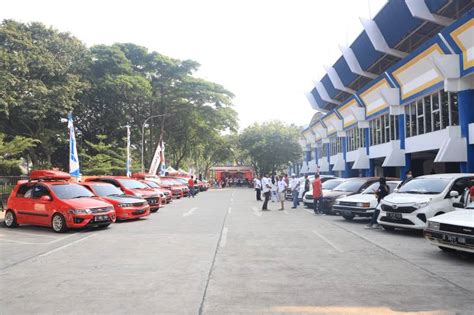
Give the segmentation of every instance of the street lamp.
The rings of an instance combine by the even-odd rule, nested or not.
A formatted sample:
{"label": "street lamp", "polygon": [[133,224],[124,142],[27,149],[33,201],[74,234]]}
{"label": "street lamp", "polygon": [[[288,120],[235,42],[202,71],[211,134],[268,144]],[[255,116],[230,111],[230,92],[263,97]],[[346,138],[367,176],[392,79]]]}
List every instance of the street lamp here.
{"label": "street lamp", "polygon": [[143,173],[144,171],[144,131],[146,123],[148,120],[153,118],[166,116],[169,114],[162,114],[158,115],[154,115],[147,117],[144,121],[142,125],[142,138],[141,145],[142,143],[141,150],[141,169]]}

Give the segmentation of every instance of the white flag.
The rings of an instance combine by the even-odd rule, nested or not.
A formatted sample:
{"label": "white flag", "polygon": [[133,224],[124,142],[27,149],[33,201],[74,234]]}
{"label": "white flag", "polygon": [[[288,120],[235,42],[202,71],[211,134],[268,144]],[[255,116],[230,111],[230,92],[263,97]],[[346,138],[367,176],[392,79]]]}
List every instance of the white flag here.
{"label": "white flag", "polygon": [[72,177],[80,178],[80,169],[78,156],[76,143],[75,132],[73,124],[73,121],[72,114],[69,114],[68,117],[69,139],[69,172]]}
{"label": "white flag", "polygon": [[162,151],[161,140],[158,144],[154,154],[153,159],[150,166],[149,173],[149,174],[154,175],[156,175],[161,161],[161,155]]}

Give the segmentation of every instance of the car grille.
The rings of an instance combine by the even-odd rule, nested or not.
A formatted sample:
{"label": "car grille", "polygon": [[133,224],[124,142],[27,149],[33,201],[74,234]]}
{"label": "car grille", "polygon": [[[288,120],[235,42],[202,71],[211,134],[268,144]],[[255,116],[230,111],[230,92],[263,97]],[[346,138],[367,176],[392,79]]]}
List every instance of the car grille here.
{"label": "car grille", "polygon": [[139,215],[145,213],[146,210],[144,209],[139,210],[135,211],[131,214],[135,215]]}
{"label": "car grille", "polygon": [[414,223],[407,219],[401,218],[403,219],[399,219],[399,220],[386,217],[382,217],[380,220],[380,221],[392,223],[408,225],[414,225]]}
{"label": "car grille", "polygon": [[158,204],[158,198],[154,197],[155,198],[146,198],[147,201],[149,205],[154,205]]}
{"label": "car grille", "polygon": [[133,206],[144,206],[147,204],[143,202],[138,202],[136,203],[132,203]]}
{"label": "car grille", "polygon": [[110,211],[112,209],[109,207],[103,207],[101,208],[91,208],[90,211],[95,214],[96,213],[105,213]]}
{"label": "car grille", "polygon": [[357,205],[357,203],[355,202],[351,202],[341,201],[340,200],[339,205],[344,206],[351,206],[356,207]]}
{"label": "car grille", "polygon": [[474,228],[459,226],[447,224],[440,223],[440,230],[443,231],[453,232],[456,233],[470,235],[474,235]]}
{"label": "car grille", "polygon": [[412,207],[400,207],[396,206],[394,209],[394,207],[389,205],[383,204],[381,207],[383,211],[389,212],[404,213],[411,213],[417,210],[416,208]]}

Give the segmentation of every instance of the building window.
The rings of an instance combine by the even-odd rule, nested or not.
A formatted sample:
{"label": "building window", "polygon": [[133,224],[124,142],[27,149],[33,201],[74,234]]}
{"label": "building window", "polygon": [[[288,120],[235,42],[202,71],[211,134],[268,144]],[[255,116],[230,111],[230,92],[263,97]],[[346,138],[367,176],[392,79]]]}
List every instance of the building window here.
{"label": "building window", "polygon": [[347,151],[353,151],[358,149],[359,148],[363,148],[366,146],[365,137],[365,133],[364,129],[354,128],[346,131],[347,140]]}
{"label": "building window", "polygon": [[326,157],[328,156],[327,152],[328,154],[328,145],[330,144],[326,143],[324,143],[323,142],[322,147],[321,157]]}
{"label": "building window", "polygon": [[371,132],[370,146],[386,143],[392,140],[399,140],[398,127],[398,116],[393,116],[386,114],[369,121]]}
{"label": "building window", "polygon": [[457,93],[446,92],[441,90],[405,105],[405,121],[406,137],[410,137],[444,129],[448,126],[454,126],[459,124],[457,97]]}
{"label": "building window", "polygon": [[339,153],[343,152],[342,147],[342,138],[340,137],[333,137],[331,138],[330,139],[330,147],[331,153],[330,151],[331,156],[335,155],[338,153]]}

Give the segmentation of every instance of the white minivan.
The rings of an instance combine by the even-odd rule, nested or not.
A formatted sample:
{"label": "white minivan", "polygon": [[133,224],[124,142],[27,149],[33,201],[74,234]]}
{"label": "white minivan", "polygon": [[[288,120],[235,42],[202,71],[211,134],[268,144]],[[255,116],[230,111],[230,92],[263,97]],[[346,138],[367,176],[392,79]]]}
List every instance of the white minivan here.
{"label": "white minivan", "polygon": [[380,208],[381,212],[378,218],[378,223],[383,227],[388,230],[396,228],[405,228],[423,230],[427,225],[427,220],[435,216],[449,212],[454,211],[456,207],[463,203],[463,192],[472,185],[471,183],[474,179],[474,174],[461,174],[436,174],[417,177],[404,184],[398,191],[387,196],[381,201]]}

